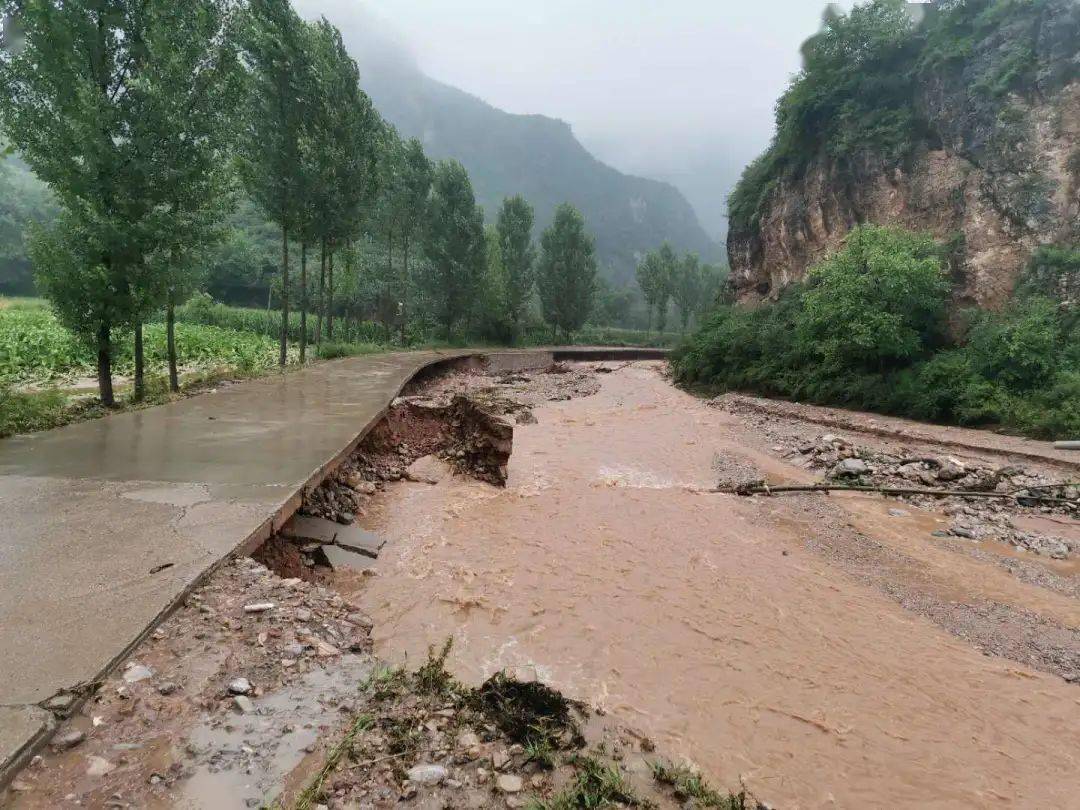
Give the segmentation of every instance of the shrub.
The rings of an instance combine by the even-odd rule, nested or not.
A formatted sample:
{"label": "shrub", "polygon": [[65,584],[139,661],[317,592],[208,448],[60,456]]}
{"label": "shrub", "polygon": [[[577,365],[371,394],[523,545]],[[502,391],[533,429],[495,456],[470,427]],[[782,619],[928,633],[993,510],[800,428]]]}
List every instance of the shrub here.
{"label": "shrub", "polygon": [[866,224],[851,231],[843,248],[810,271],[802,310],[795,322],[800,340],[814,350],[826,368],[881,371],[912,361],[940,339],[948,285],[937,248],[930,236]]}
{"label": "shrub", "polygon": [[968,335],[968,349],[973,369],[984,378],[998,382],[1010,391],[1019,392],[1029,391],[1051,380],[1058,368],[1060,351],[1063,337],[1056,307],[1049,299],[1038,297],[1017,301],[1001,314],[985,312],[977,314]]}

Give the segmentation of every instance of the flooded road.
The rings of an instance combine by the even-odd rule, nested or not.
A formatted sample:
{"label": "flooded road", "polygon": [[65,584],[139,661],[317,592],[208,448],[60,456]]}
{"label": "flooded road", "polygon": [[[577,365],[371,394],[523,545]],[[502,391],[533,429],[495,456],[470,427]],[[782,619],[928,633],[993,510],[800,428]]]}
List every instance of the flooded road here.
{"label": "flooded road", "polygon": [[[635,364],[603,376],[599,394],[535,408],[538,424],[517,426],[506,490],[447,475],[437,484],[402,482],[377,500],[362,525],[389,538],[373,575],[354,596],[374,619],[377,654],[416,665],[430,647],[453,635],[452,670],[473,683],[502,668],[528,667],[556,688],[605,708],[613,717],[651,736],[666,753],[688,757],[724,788],[744,785],[762,800],[781,807],[934,806],[1076,807],[1080,793],[1080,687],[1014,661],[989,656],[889,595],[891,587],[912,587],[944,605],[988,599],[1077,627],[1077,600],[1017,580],[991,564],[925,544],[935,519],[919,514],[888,526],[881,501],[851,498],[744,499],[692,491],[710,487],[730,467],[758,467],[773,480],[801,480],[807,473],[768,456],[736,418],[672,388],[653,364]],[[822,549],[859,541],[859,531],[870,535],[890,565],[862,558],[843,566]],[[874,566],[878,581],[861,575]]]}

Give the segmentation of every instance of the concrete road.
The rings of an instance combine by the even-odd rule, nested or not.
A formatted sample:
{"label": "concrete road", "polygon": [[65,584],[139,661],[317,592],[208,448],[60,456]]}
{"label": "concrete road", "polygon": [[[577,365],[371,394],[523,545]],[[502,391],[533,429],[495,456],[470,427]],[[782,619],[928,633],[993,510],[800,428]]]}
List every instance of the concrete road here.
{"label": "concrete road", "polygon": [[[476,352],[456,351],[387,354],[352,358],[236,385],[155,408],[120,414],[51,431],[0,441],[0,785],[4,784],[53,728],[53,714],[47,710],[74,693],[81,696],[147,635],[202,577],[233,552],[250,550],[276,530],[298,508],[304,488],[315,485],[351,451],[409,379],[426,365]],[[634,358],[642,353],[575,349],[555,351],[555,356]],[[552,352],[528,352],[536,362],[551,361]]]}

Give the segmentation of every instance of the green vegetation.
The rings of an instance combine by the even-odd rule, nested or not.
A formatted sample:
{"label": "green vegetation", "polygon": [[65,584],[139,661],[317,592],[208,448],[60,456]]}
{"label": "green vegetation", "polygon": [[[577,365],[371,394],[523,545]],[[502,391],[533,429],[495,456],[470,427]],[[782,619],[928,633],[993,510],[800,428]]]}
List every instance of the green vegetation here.
{"label": "green vegetation", "polygon": [[682,384],[713,389],[751,391],[965,425],[996,425],[1038,437],[1059,438],[1080,436],[1080,325],[1075,302],[1049,298],[1047,292],[1061,289],[1061,279],[1073,278],[1080,252],[1062,247],[1038,252],[1019,287],[1018,298],[1001,312],[969,312],[959,335],[950,339],[945,310],[949,294],[946,267],[947,248],[935,245],[928,237],[890,228],[863,225],[851,232],[844,247],[811,270],[805,284],[789,287],[777,302],[751,309],[722,305],[695,335],[681,347],[673,361],[676,377]]}
{"label": "green vegetation", "polygon": [[722,810],[744,810],[746,803],[745,794],[722,794],[711,788],[699,773],[684,765],[676,765],[670,762],[658,761],[652,763],[652,774],[655,781],[672,789],[676,799],[685,802],[692,801],[694,806],[703,807],[722,808]]}
{"label": "green vegetation", "polygon": [[647,803],[638,798],[616,764],[606,764],[593,757],[579,754],[573,756],[570,761],[575,769],[574,779],[564,790],[549,800],[532,802],[528,807],[532,810],[598,810],[616,807],[644,807]]}
{"label": "green vegetation", "polygon": [[870,156],[890,167],[900,167],[918,145],[935,140],[918,100],[921,86],[941,88],[956,80],[973,105],[991,111],[1002,106],[1003,97],[1013,91],[1030,91],[1038,68],[1035,52],[1039,17],[1060,0],[944,0],[926,11],[925,19],[918,23],[905,0],[869,0],[845,14],[827,10],[822,30],[803,45],[803,67],[776,105],[776,136],[767,151],[747,167],[729,199],[730,228],[738,234],[754,230],[767,209],[773,192],[786,180],[798,180],[811,163],[827,161],[840,178],[853,177],[856,165]]}
{"label": "green vegetation", "polygon": [[561,331],[568,341],[572,334],[582,328],[592,311],[596,287],[596,275],[597,269],[594,240],[586,231],[584,219],[580,212],[568,203],[557,208],[553,224],[542,234],[537,283],[544,318],[552,327],[554,335]]}
{"label": "green vegetation", "polygon": [[[436,335],[445,342],[536,340],[540,316],[567,338],[620,307],[594,308],[596,264],[584,217],[567,205],[545,237],[538,290],[532,207],[520,196],[507,199],[489,237],[467,171],[456,161],[431,162],[418,140],[404,141],[376,112],[338,30],[325,21],[303,22],[287,0],[201,0],[180,4],[158,0],[71,0],[67,2],[0,0],[6,26],[20,32],[19,48],[0,50],[0,124],[18,159],[0,161],[0,229],[0,263],[34,267],[36,284],[56,315],[9,316],[3,364],[5,385],[22,385],[96,371],[100,402],[114,406],[113,374],[131,372],[136,401],[147,396],[146,369],[165,363],[171,392],[180,391],[180,369],[219,363],[250,374],[265,369],[267,340],[277,340],[277,362],[306,361],[310,343],[320,359],[371,351],[378,345],[422,346]],[[200,291],[206,288],[246,299],[269,283],[265,311],[225,307]],[[26,165],[44,184],[34,200]],[[318,274],[309,274],[309,263],[317,254]]]}
{"label": "green vegetation", "polygon": [[647,326],[651,330],[653,313],[657,313],[657,325],[660,332],[665,330],[670,304],[673,300],[678,311],[683,334],[693,317],[699,321],[718,303],[725,275],[720,269],[711,265],[703,265],[695,254],[686,253],[680,260],[670,244],[665,242],[660,249],[647,253],[638,265],[636,273],[637,284],[645,301],[648,314]]}

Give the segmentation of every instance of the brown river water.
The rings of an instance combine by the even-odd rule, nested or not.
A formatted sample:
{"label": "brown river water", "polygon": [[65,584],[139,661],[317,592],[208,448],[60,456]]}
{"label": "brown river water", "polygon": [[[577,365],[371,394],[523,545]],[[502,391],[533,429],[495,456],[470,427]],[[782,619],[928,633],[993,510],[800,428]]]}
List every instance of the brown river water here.
{"label": "brown river water", "polygon": [[[660,752],[694,761],[719,787],[746,788],[777,807],[1080,807],[1080,687],[1008,660],[988,656],[837,567],[806,543],[818,527],[796,499],[748,499],[692,491],[716,485],[716,468],[734,459],[795,480],[807,474],[761,453],[737,419],[673,388],[654,364],[636,364],[603,376],[599,394],[536,408],[539,424],[516,427],[508,486],[503,491],[465,478],[446,478],[437,485],[401,483],[380,500],[363,524],[389,538],[374,575],[358,594],[375,621],[377,654],[414,663],[452,635],[452,669],[473,682],[503,668],[532,667],[542,679],[653,738]],[[962,599],[983,597],[1009,601],[1078,626],[1077,601],[1017,581],[993,566],[925,544],[931,516],[888,525],[882,501],[833,498],[827,508],[844,513],[843,520],[916,561],[912,576],[931,577]]]}

